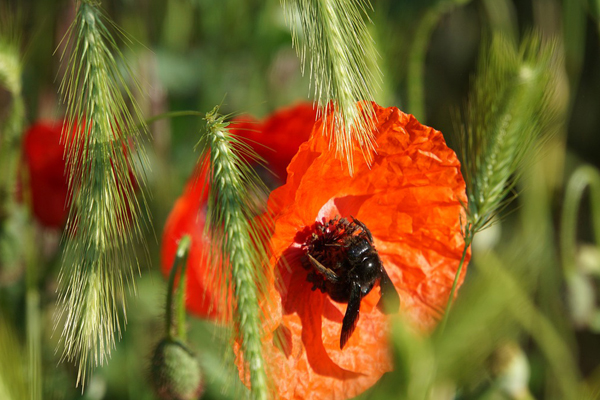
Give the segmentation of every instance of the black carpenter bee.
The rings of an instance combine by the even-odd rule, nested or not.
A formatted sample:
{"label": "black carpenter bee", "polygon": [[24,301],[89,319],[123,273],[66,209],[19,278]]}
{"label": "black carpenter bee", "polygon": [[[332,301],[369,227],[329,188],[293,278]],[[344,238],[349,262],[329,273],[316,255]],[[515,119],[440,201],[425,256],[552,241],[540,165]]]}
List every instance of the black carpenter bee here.
{"label": "black carpenter bee", "polygon": [[317,223],[315,231],[304,245],[307,261],[303,265],[310,271],[307,278],[309,282],[313,282],[313,290],[319,289],[324,293],[328,293],[332,300],[348,304],[342,325],[339,349],[343,349],[354,330],[358,321],[361,301],[372,289],[379,282],[382,294],[378,307],[384,312],[396,312],[399,307],[399,296],[385,269],[373,244],[373,236],[364,223],[352,217],[352,222],[337,217],[323,224]]}

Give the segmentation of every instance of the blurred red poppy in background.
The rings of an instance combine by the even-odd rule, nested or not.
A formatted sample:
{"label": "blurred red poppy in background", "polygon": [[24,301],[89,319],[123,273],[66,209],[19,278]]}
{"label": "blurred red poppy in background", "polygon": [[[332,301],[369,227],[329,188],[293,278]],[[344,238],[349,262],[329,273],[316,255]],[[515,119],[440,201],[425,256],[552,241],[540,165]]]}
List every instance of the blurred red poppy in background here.
{"label": "blurred red poppy in background", "polygon": [[[29,128],[24,135],[23,144],[24,159],[28,170],[29,187],[33,214],[38,221],[45,227],[59,229],[64,227],[70,208],[70,199],[68,183],[68,171],[66,171],[65,148],[65,140],[74,145],[81,146],[85,144],[74,140],[76,135],[71,134],[61,140],[62,131],[66,123],[62,121],[40,121]],[[129,182],[134,191],[138,189],[137,181],[128,160],[129,154],[126,144],[123,144],[123,154],[127,161]],[[125,202],[122,217],[131,218],[129,204]],[[124,194],[123,180],[115,176],[117,184],[117,190]],[[85,131],[79,128],[82,124],[73,124],[73,131],[80,135]],[[79,150],[78,162],[85,162],[82,156],[83,152]]]}
{"label": "blurred red poppy in background", "polygon": [[[360,148],[354,148],[355,172],[350,177],[347,167],[335,157],[335,150],[330,150],[329,139],[324,136],[322,122],[317,120],[310,140],[303,144],[289,166],[287,183],[270,194],[266,219],[273,222],[270,242],[272,273],[268,298],[263,301],[266,319],[264,323],[264,353],[278,397],[285,399],[344,399],[356,396],[371,386],[386,372],[393,369],[387,342],[389,316],[382,313],[376,305],[381,297],[378,285],[361,302],[359,320],[344,349],[340,350],[340,335],[347,304],[332,301],[328,294],[314,289],[307,277],[305,246],[317,223],[324,223],[338,216],[346,218],[355,217],[367,226],[374,238],[374,245],[388,274],[400,297],[400,311],[415,328],[426,332],[432,329],[441,317],[453,283],[464,245],[461,229],[461,215],[467,200],[459,162],[454,152],[447,147],[441,133],[420,123],[412,116],[403,113],[396,108],[384,108],[374,105],[377,118],[375,134],[377,145],[372,166],[366,165]],[[240,376],[245,377],[246,373],[238,356]],[[458,284],[464,279],[464,268]]]}
{"label": "blurred red poppy in background", "polygon": [[[183,193],[177,200],[165,224],[162,243],[162,272],[168,276],[174,260],[179,240],[186,234],[190,235],[192,240],[188,258],[187,300],[186,305],[189,311],[198,316],[227,322],[230,317],[225,294],[221,289],[227,286],[216,283],[219,277],[218,271],[211,267],[207,258],[210,242],[204,231],[206,212],[207,191],[202,189],[206,172],[197,169],[189,179]],[[279,110],[272,114],[263,122],[259,122],[252,118],[246,117],[235,119],[230,126],[230,132],[249,139],[249,143],[258,154],[268,162],[268,166],[278,177],[270,177],[272,186],[279,186],[285,182],[287,166],[302,142],[307,140],[315,122],[316,112],[310,103],[301,103],[292,107]]]}
{"label": "blurred red poppy in background", "polygon": [[29,173],[29,186],[33,215],[45,227],[61,229],[64,225],[69,211],[67,202],[68,194],[68,184],[65,175],[64,146],[60,141],[63,121],[40,121],[29,128],[24,135],[23,142],[24,159]]}

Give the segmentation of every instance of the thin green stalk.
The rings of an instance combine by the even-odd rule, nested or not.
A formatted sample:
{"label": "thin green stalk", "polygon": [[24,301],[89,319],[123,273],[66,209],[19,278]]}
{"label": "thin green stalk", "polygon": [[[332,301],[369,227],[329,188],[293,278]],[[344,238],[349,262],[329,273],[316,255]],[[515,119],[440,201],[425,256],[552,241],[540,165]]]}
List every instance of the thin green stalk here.
{"label": "thin green stalk", "polygon": [[[373,133],[374,117],[371,102],[381,78],[381,71],[374,66],[377,55],[374,44],[364,21],[367,9],[371,8],[369,0],[281,0],[282,5],[287,14],[292,31],[293,44],[305,70],[308,56],[311,82],[314,86],[314,97],[325,123],[332,144],[338,154],[347,161],[350,173],[353,173],[353,155],[355,144],[359,146],[367,163],[371,163],[375,144]],[[301,33],[296,27],[299,18]]]}
{"label": "thin green stalk", "polygon": [[578,168],[571,176],[565,190],[565,196],[561,221],[560,238],[561,258],[564,271],[567,278],[576,272],[577,227],[579,207],[583,197],[585,189],[589,187],[592,221],[596,242],[600,247],[600,172],[592,166],[585,165]]}
{"label": "thin green stalk", "polygon": [[443,332],[447,323],[453,302],[459,278],[461,274],[467,254],[472,242],[474,235],[473,231],[470,229],[465,233],[464,240],[464,247],[457,271],[455,276],[448,300],[445,309],[440,329]]}
{"label": "thin green stalk", "polygon": [[179,283],[178,290],[178,294],[176,302],[175,307],[177,311],[177,327],[178,337],[182,342],[186,342],[187,338],[186,313],[186,293],[187,285],[185,284],[187,276],[186,272],[187,270],[187,260],[184,260],[181,269],[181,277]]}
{"label": "thin green stalk", "polygon": [[37,249],[33,248],[35,241],[35,234],[33,226],[29,226],[26,233],[28,239],[29,247],[26,257],[26,325],[29,379],[28,380],[29,391],[31,400],[42,400],[42,340],[41,336],[42,328],[42,315],[40,307],[39,280],[38,270],[39,262]]}
{"label": "thin green stalk", "polygon": [[[187,278],[186,271],[187,263],[187,259],[191,242],[190,235],[186,235],[181,238],[178,246],[174,262],[169,275],[168,287],[165,322],[165,335],[168,339],[173,340],[172,333],[172,318],[173,308],[177,309],[177,324],[176,322],[177,337],[180,341],[185,342],[187,334],[185,326],[186,317],[185,306],[185,293],[186,287],[185,283]],[[175,290],[175,279],[179,271],[178,295],[174,307],[173,302],[173,294]]]}
{"label": "thin green stalk", "polygon": [[67,33],[65,51],[71,51],[60,90],[66,102],[67,123],[62,136],[65,147],[66,169],[72,202],[64,234],[65,248],[59,282],[59,318],[64,318],[61,340],[64,346],[63,358],[78,364],[79,370],[77,383],[86,381],[88,369],[107,361],[121,331],[119,308],[125,313],[125,286],[133,287],[135,271],[140,269],[134,245],[140,245],[145,251],[144,230],[150,224],[147,212],[145,172],[149,163],[140,144],[147,132],[145,126],[140,130],[136,129],[136,119],[142,121],[139,109],[122,73],[123,69],[133,78],[132,74],[125,64],[117,63],[123,57],[108,27],[120,31],[98,10],[96,1],[89,0],[80,2],[75,20]]}
{"label": "thin green stalk", "polygon": [[146,125],[149,125],[156,121],[164,119],[169,119],[177,117],[188,116],[202,116],[205,114],[195,111],[176,111],[172,112],[167,112],[156,115],[152,117],[148,118],[144,121]]}
{"label": "thin green stalk", "polygon": [[200,142],[204,147],[202,158],[205,163],[209,163],[208,184],[209,195],[208,202],[207,221],[212,242],[218,249],[212,258],[216,268],[228,268],[223,271],[227,283],[224,290],[231,284],[235,298],[234,316],[238,338],[241,344],[245,364],[250,373],[251,396],[255,399],[264,399],[268,398],[267,379],[264,358],[262,353],[261,330],[262,312],[258,302],[258,294],[263,281],[260,268],[267,259],[262,245],[264,236],[263,228],[254,224],[251,219],[259,212],[257,199],[264,198],[266,189],[256,174],[242,157],[259,158],[250,147],[228,132],[226,118],[218,114],[218,107],[206,114],[207,129]]}
{"label": "thin green stalk", "polygon": [[[569,80],[570,91],[576,92],[578,88],[585,56],[587,19],[586,2],[583,0],[562,1],[562,14],[563,34],[565,58],[565,66]],[[571,94],[570,98],[572,103],[577,96]],[[573,104],[569,105],[573,108]]]}
{"label": "thin green stalk", "polygon": [[41,339],[41,322],[42,316],[40,310],[40,297],[37,288],[33,288],[28,285],[26,299],[26,319],[27,339],[28,361],[28,367],[29,377],[28,382],[31,400],[42,400],[42,386]]}
{"label": "thin green stalk", "polygon": [[518,31],[515,6],[513,2],[509,0],[484,0],[482,4],[485,14],[485,23],[489,25],[491,31],[503,32],[508,37],[515,41],[518,36]]}
{"label": "thin green stalk", "polygon": [[425,106],[425,93],[424,82],[425,64],[427,52],[431,37],[441,18],[456,7],[466,4],[471,0],[451,0],[447,1],[441,1],[435,6],[428,8],[425,14],[421,19],[414,35],[408,60],[407,81],[407,110],[412,114],[421,122],[425,122],[426,117]]}

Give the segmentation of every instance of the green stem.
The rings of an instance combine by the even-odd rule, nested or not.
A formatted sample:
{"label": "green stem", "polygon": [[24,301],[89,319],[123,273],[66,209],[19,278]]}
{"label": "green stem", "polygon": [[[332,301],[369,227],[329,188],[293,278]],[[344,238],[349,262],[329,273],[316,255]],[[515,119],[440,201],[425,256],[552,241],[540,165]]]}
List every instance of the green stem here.
{"label": "green stem", "polygon": [[129,137],[132,132],[138,131],[144,127],[149,125],[159,120],[175,118],[175,117],[194,116],[204,116],[204,114],[196,111],[190,110],[184,111],[178,111],[161,113],[146,119],[132,127],[127,131],[125,131],[124,136]]}
{"label": "green stem", "polygon": [[28,288],[26,296],[27,322],[27,349],[28,353],[30,398],[32,400],[42,400],[41,387],[41,338],[40,319],[41,319],[39,303],[39,292],[35,289]]}
{"label": "green stem", "polygon": [[189,246],[189,236],[185,235],[184,239],[187,239],[187,243],[185,243],[185,254],[181,266],[181,270],[178,290],[178,294],[175,305],[177,312],[177,334],[179,339],[183,342],[187,340],[186,317],[186,306],[185,308],[186,291],[187,285],[185,284],[187,276],[186,274],[187,266],[187,258]]}
{"label": "green stem", "polygon": [[180,240],[173,265],[169,275],[167,299],[165,322],[165,336],[170,339],[173,339],[172,334],[173,294],[175,290],[175,278],[181,264],[181,270],[179,282],[179,294],[176,301],[176,305],[178,310],[177,317],[177,337],[184,342],[186,338],[185,321],[185,283],[184,285],[187,261],[191,240],[190,235],[185,235]]}
{"label": "green stem", "polygon": [[455,277],[453,283],[449,297],[446,306],[443,318],[441,325],[441,331],[443,332],[447,323],[452,305],[458,282],[460,276],[463,268],[466,255],[471,244],[474,236],[473,230],[469,226],[465,233],[465,237],[464,241],[465,243],[463,251]]}
{"label": "green stem", "polygon": [[[585,54],[587,18],[585,1],[580,0],[562,1],[562,16],[564,49],[565,59],[565,66],[569,81],[570,90],[576,92],[578,88]],[[572,108],[576,95],[570,95],[570,107]]]}
{"label": "green stem", "polygon": [[441,16],[437,9],[430,9],[419,23],[414,39],[409,56],[407,75],[407,98],[408,102],[407,109],[412,114],[421,122],[425,122],[424,87],[424,75],[425,61],[427,50],[431,35]]}
{"label": "green stem", "polygon": [[[42,400],[42,392],[41,388],[42,384],[41,347],[41,328],[40,297],[38,288],[37,253],[35,249],[29,248],[28,255],[26,261],[26,329],[27,341],[28,363],[28,377],[30,392],[30,400]],[[34,237],[35,233],[31,225],[27,233],[29,239],[29,243],[35,243]]]}
{"label": "green stem", "polygon": [[491,32],[502,32],[507,37],[516,42],[518,37],[518,30],[516,18],[516,11],[512,1],[508,0],[483,0],[482,5],[485,12],[485,23],[489,24]]}
{"label": "green stem", "polygon": [[[145,120],[145,125],[149,125],[154,122],[158,120],[176,117],[189,116],[204,116],[204,114],[196,111],[176,111],[174,112],[167,112],[156,115]],[[139,124],[138,127],[143,125]]]}
{"label": "green stem", "polygon": [[585,189],[589,186],[590,190],[592,219],[596,242],[600,244],[600,173],[594,167],[585,165],[578,168],[572,175],[567,185],[561,221],[560,237],[561,259],[564,271],[567,276],[575,272],[577,224],[578,219],[577,216],[579,208]]}
{"label": "green stem", "polygon": [[440,2],[437,6],[429,9],[419,23],[415,33],[412,47],[409,55],[407,77],[408,111],[416,117],[419,121],[424,122],[426,117],[425,113],[424,74],[426,56],[431,36],[435,28],[442,17],[456,6],[467,3],[471,0],[452,0]]}

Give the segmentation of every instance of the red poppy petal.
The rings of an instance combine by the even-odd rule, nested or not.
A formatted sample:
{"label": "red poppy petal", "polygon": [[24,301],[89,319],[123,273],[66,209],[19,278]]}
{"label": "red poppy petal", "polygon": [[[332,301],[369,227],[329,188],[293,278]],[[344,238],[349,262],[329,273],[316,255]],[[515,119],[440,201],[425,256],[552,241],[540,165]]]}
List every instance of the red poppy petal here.
{"label": "red poppy petal", "polygon": [[208,191],[203,187],[205,172],[196,172],[190,178],[182,195],[176,202],[166,221],[163,232],[161,265],[164,275],[168,276],[173,265],[179,242],[184,235],[188,234],[191,238],[191,245],[188,256],[186,308],[191,312],[200,317],[212,319],[219,322],[225,322],[231,319],[230,308],[227,301],[227,291],[222,288],[227,286],[219,284],[222,277],[220,273],[220,267],[213,267],[209,259],[210,239],[205,233],[206,203]]}
{"label": "red poppy petal", "polygon": [[316,118],[316,112],[311,103],[300,103],[294,106],[278,110],[267,118],[264,122],[260,122],[250,117],[244,117],[236,118],[231,125],[231,132],[249,139],[251,145],[258,155],[268,162],[268,166],[279,178],[283,182],[286,177],[286,169],[290,161],[297,151],[300,144],[307,140],[313,128]]}

